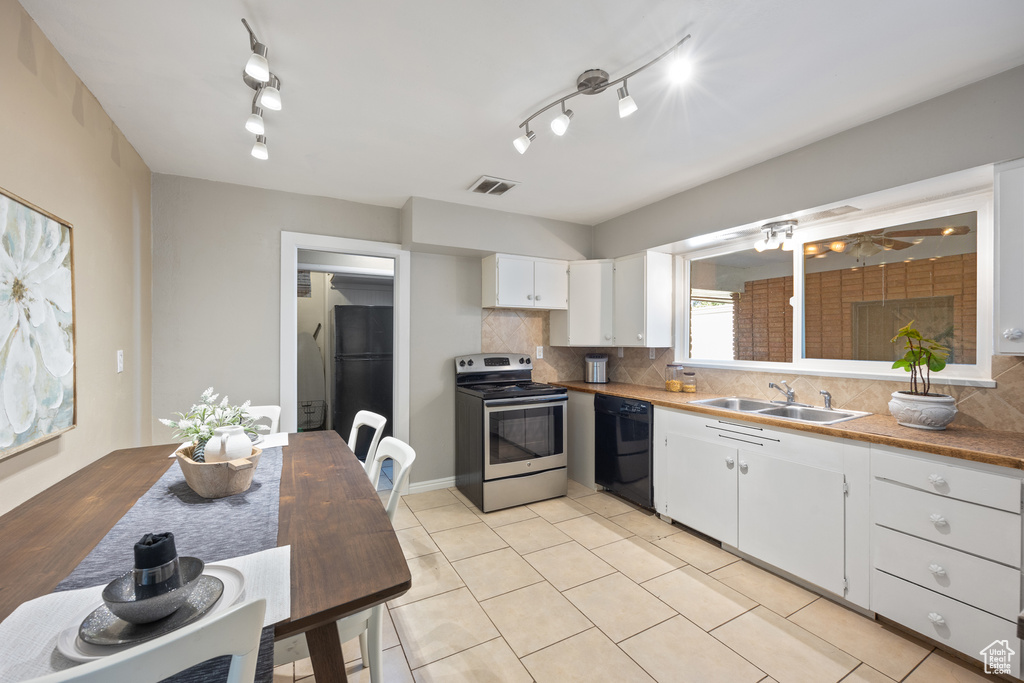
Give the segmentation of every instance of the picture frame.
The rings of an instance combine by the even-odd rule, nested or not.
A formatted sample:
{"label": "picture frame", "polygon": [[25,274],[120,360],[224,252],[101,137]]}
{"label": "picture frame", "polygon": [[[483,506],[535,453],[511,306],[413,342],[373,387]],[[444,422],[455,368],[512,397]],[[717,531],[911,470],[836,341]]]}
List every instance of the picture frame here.
{"label": "picture frame", "polygon": [[77,425],[77,405],[73,225],[0,187],[0,460],[66,433]]}

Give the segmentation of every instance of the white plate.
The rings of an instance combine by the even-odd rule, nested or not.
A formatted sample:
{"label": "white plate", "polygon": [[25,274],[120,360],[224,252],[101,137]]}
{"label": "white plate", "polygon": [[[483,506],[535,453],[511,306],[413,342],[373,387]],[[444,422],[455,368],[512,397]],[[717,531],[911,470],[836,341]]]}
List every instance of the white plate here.
{"label": "white plate", "polygon": [[[79,663],[89,662],[120,652],[134,645],[101,646],[84,642],[78,636],[79,626],[84,619],[95,610],[96,605],[81,614],[70,627],[60,632],[57,638],[57,649],[60,654],[72,661]],[[237,569],[224,565],[213,564],[205,566],[204,573],[220,579],[224,585],[222,596],[199,621],[224,610],[233,605],[241,597],[245,583],[244,575]]]}

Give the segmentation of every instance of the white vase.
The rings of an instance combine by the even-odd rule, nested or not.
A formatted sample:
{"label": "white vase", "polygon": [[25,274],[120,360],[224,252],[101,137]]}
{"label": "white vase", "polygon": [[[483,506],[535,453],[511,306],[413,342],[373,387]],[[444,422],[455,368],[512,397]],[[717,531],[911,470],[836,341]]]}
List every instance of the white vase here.
{"label": "white vase", "polygon": [[252,451],[252,444],[243,427],[236,425],[215,428],[213,437],[209,439],[205,447],[204,456],[206,462],[219,462],[248,457]]}
{"label": "white vase", "polygon": [[921,429],[934,430],[944,430],[957,414],[956,401],[952,396],[944,395],[917,395],[899,391],[891,393],[891,399],[888,405],[891,413],[900,425]]}

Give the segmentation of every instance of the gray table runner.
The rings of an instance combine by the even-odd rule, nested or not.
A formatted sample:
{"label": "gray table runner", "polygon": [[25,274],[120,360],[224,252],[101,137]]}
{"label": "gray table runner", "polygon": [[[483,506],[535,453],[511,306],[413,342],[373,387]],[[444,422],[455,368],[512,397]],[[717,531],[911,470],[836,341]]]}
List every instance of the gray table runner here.
{"label": "gray table runner", "polygon": [[[116,524],[69,576],[56,587],[55,592],[106,584],[134,565],[133,545],[146,533],[172,531],[178,555],[195,557],[212,562],[277,547],[280,479],[282,468],[282,448],[276,447],[263,450],[251,488],[243,493],[219,499],[204,499],[189,488],[176,461]],[[222,657],[192,668],[167,680],[184,683],[200,683],[225,680],[230,658]],[[273,627],[265,627],[262,634],[256,681],[271,683],[273,675]]]}

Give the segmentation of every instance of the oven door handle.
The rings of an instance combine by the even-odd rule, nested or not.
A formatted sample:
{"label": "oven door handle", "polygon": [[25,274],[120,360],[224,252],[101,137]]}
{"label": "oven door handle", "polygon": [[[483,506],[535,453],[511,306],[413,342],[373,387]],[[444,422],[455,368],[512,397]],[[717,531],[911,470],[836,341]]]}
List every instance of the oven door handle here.
{"label": "oven door handle", "polygon": [[567,402],[567,394],[557,394],[559,395],[523,397],[500,399],[485,400],[484,403],[485,408],[504,406],[530,407],[530,405],[543,404],[562,401]]}

